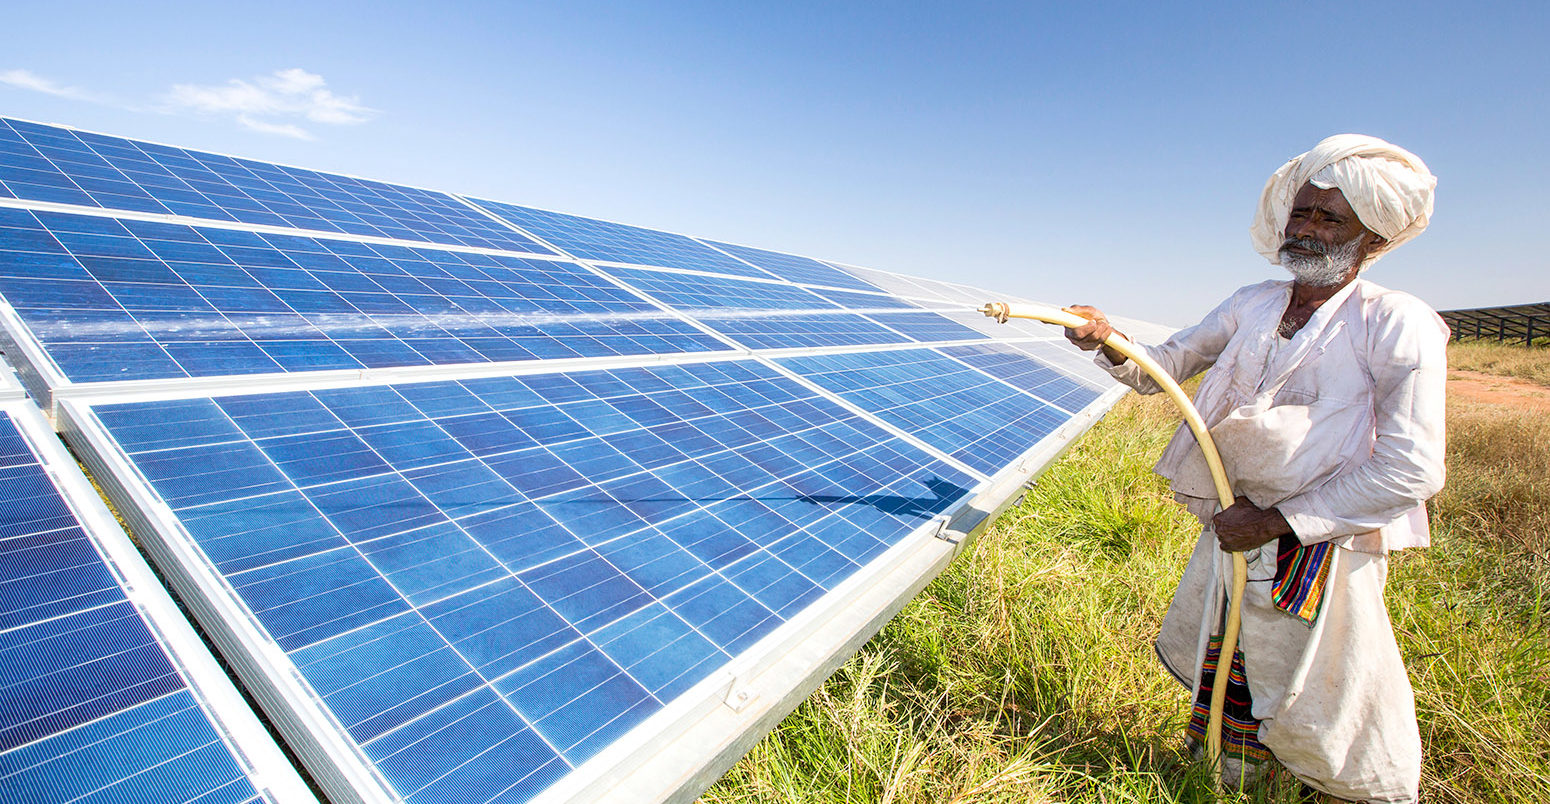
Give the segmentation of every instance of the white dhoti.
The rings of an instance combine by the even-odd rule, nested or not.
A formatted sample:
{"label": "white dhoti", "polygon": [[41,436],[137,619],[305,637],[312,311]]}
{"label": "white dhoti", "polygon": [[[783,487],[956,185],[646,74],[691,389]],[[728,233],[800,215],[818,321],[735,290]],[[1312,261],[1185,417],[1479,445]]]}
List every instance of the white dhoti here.
{"label": "white dhoti", "polygon": [[[1349,800],[1379,802],[1414,802],[1418,794],[1422,746],[1414,712],[1414,698],[1383,601],[1387,556],[1338,547],[1329,572],[1322,611],[1312,626],[1274,607],[1269,595],[1275,570],[1276,546],[1274,542],[1248,554],[1253,561],[1242,607],[1240,646],[1260,742],[1294,775],[1316,789]],[[1226,592],[1224,580],[1232,574],[1228,557],[1217,548],[1215,534],[1207,527],[1199,540],[1162,626],[1157,645],[1159,656],[1178,680],[1197,688],[1208,637],[1219,632]]]}

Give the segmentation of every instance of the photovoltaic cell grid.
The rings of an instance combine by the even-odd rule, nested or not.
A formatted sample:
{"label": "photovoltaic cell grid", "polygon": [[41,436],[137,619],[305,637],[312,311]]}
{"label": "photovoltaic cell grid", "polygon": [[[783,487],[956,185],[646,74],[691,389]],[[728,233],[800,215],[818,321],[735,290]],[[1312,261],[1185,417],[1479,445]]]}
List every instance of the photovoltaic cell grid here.
{"label": "photovoltaic cell grid", "polygon": [[733,362],[102,406],[95,413],[212,564],[401,797],[413,801],[523,801],[668,703],[966,494],[975,480],[761,364]]}
{"label": "photovoltaic cell grid", "polygon": [[[932,312],[895,313],[894,309],[913,309],[908,302],[872,294],[824,291],[785,284],[610,266],[603,270],[628,285],[662,303],[679,310],[750,349],[804,348],[981,339],[986,336]],[[775,314],[771,311],[792,311],[788,314]]]}
{"label": "photovoltaic cell grid", "polygon": [[890,309],[909,310],[920,310],[920,306],[903,298],[879,293],[864,293],[841,291],[822,288],[810,288],[812,292],[830,302],[843,307],[868,310]]}
{"label": "photovoltaic cell grid", "polygon": [[1030,356],[1038,363],[1053,368],[1074,380],[1086,383],[1100,389],[1114,387],[1114,381],[1101,369],[1096,366],[1088,354],[1073,350],[1062,338],[1059,342],[1049,339],[1038,341],[1025,341],[1011,342],[1006,344]]}
{"label": "photovoltaic cell grid", "polygon": [[608,267],[606,272],[666,305],[681,310],[748,349],[759,349],[903,343],[911,339],[862,316],[847,311],[807,289],[792,285],[746,281],[725,277],[670,273],[650,270]]}
{"label": "photovoltaic cell grid", "polygon": [[778,362],[850,402],[938,448],[980,472],[993,475],[1069,419],[1070,414],[935,350],[920,349],[884,352],[817,355],[782,359]]}
{"label": "photovoltaic cell grid", "polygon": [[[120,480],[166,502],[197,550],[230,588],[264,637],[285,655],[397,795],[409,801],[525,801],[803,611],[1039,442],[1098,394],[1048,343],[991,343],[1018,330],[989,328],[962,309],[980,291],[665,232],[24,123],[0,121],[0,197],[219,219],[226,228],[0,207],[0,292],[68,382],[205,377],[316,370],[458,365],[596,356],[631,362],[731,348],[683,319],[687,317],[750,350],[960,342],[940,349],[800,356],[780,364],[917,440],[902,439],[763,363],[744,360],[155,402],[91,407],[104,428],[84,442],[102,454],[126,452],[138,476]],[[578,265],[477,210],[472,203],[602,271]],[[913,444],[923,442],[983,474],[971,477]],[[258,232],[259,225],[335,233],[331,236]],[[362,241],[363,235],[408,241],[395,246]]]}
{"label": "photovoltaic cell grid", "polygon": [[917,277],[912,277],[864,268],[844,266],[844,270],[873,285],[882,291],[920,301],[930,306],[946,305],[960,310],[977,308],[987,300],[985,291],[973,287]]}
{"label": "photovoltaic cell grid", "polygon": [[620,224],[479,199],[471,199],[475,203],[579,259],[618,262],[772,279],[772,274],[722,253],[686,236]]}
{"label": "photovoltaic cell grid", "polygon": [[0,118],[0,196],[109,209],[187,216],[206,219],[543,254],[554,253],[447,194],[181,149],[15,120]]}
{"label": "photovoltaic cell grid", "polygon": [[878,290],[873,285],[853,275],[813,259],[748,247],[713,241],[703,241],[790,282],[871,291]]}
{"label": "photovoltaic cell grid", "polygon": [[270,800],[260,793],[181,673],[178,664],[124,588],[18,428],[10,410],[0,417],[0,558],[0,776],[0,791],[11,802],[253,802]]}
{"label": "photovoltaic cell grid", "polygon": [[913,340],[922,342],[980,340],[988,337],[975,330],[968,328],[934,312],[924,312],[904,313],[870,313],[869,318],[906,335]]}
{"label": "photovoltaic cell grid", "polygon": [[783,310],[810,312],[840,311],[840,305],[821,296],[811,290],[790,284],[752,281],[720,276],[710,276],[611,266],[602,270],[610,275],[672,307],[696,312],[726,310],[732,311]]}
{"label": "photovoltaic cell grid", "polygon": [[572,262],[156,223],[0,207],[0,291],[71,382],[408,366],[724,350],[728,347],[688,323]]}
{"label": "photovoltaic cell grid", "polygon": [[1095,401],[1101,394],[1097,388],[1032,359],[1024,352],[999,344],[940,347],[939,351],[993,375],[1003,381],[1070,412],[1078,411]]}

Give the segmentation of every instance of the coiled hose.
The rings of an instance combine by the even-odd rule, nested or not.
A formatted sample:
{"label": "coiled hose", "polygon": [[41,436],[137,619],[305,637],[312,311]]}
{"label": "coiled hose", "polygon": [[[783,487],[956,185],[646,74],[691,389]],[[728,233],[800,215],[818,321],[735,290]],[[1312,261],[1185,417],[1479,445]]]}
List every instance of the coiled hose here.
{"label": "coiled hose", "polygon": [[[1133,362],[1160,385],[1179,410],[1200,446],[1209,469],[1223,510],[1233,506],[1234,498],[1218,452],[1200,415],[1176,381],[1141,349],[1116,331],[1103,343]],[[1010,318],[1032,319],[1068,328],[1075,328],[1089,323],[1089,319],[1065,309],[1025,303],[990,302],[976,310],[1004,324]],[[1246,559],[1241,552],[1230,553],[1233,560],[1232,592],[1220,656],[1230,661],[1236,650],[1241,623],[1241,600],[1245,590],[1247,575]],[[1219,788],[1221,780],[1221,738],[1223,709],[1227,687],[1226,675],[1218,666],[1217,682],[1213,685],[1207,728],[1207,755],[1213,764],[1213,774]]]}

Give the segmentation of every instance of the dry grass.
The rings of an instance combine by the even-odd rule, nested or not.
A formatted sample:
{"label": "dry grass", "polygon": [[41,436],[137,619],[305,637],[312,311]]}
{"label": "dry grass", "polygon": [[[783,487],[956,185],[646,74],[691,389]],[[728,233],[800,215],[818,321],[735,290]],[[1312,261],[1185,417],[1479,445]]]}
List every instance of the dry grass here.
{"label": "dry grass", "polygon": [[1449,368],[1487,373],[1517,378],[1545,386],[1550,386],[1550,349],[1543,346],[1530,347],[1505,345],[1490,341],[1464,341],[1449,343]]}
{"label": "dry grass", "polygon": [[1431,505],[1438,519],[1472,531],[1476,538],[1513,550],[1550,550],[1550,422],[1542,414],[1501,405],[1450,401],[1448,415],[1448,484]]}

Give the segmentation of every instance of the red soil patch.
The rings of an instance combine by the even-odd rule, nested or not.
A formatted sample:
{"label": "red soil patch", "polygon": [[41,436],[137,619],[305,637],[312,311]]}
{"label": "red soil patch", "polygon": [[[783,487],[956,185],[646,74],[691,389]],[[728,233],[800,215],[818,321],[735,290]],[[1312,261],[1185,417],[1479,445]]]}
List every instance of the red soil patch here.
{"label": "red soil patch", "polygon": [[1449,370],[1447,389],[1449,397],[1471,402],[1503,405],[1528,410],[1550,413],[1550,388],[1512,378],[1470,371]]}

